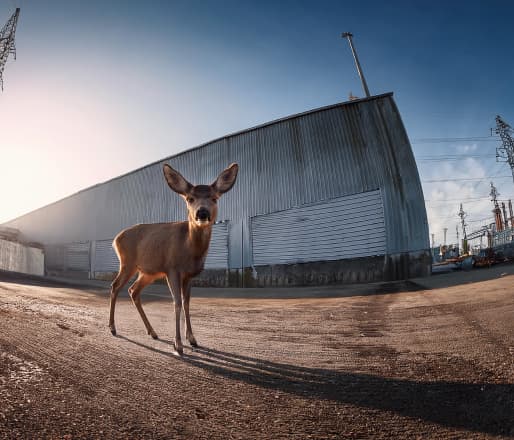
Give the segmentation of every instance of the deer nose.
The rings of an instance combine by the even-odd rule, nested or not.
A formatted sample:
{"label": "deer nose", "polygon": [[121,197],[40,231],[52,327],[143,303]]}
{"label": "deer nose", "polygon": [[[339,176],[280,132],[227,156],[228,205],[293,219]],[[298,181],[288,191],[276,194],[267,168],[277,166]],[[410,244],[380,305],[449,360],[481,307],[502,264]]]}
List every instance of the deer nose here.
{"label": "deer nose", "polygon": [[201,221],[210,220],[210,212],[205,208],[201,208],[197,211],[196,216],[196,218]]}

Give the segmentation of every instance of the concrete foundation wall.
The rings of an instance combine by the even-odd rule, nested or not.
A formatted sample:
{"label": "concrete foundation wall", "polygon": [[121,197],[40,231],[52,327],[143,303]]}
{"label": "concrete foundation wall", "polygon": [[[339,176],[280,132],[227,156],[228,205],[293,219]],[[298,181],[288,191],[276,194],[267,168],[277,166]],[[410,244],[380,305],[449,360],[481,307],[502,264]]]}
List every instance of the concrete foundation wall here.
{"label": "concrete foundation wall", "polygon": [[[349,284],[401,280],[429,276],[431,272],[432,259],[429,251],[416,252],[330,261],[324,261],[293,264],[286,264],[248,267],[243,270],[213,269],[207,269],[193,279],[192,285],[198,287],[250,287],[315,286],[331,284]],[[83,278],[88,278],[88,272],[63,272],[51,271],[49,275]],[[111,281],[116,276],[116,272],[95,272],[92,278]]]}
{"label": "concrete foundation wall", "polygon": [[[431,275],[431,255],[427,250],[422,252],[404,253],[392,255],[368,257],[332,261],[312,262],[296,264],[261,266],[246,270],[244,279],[245,287],[292,286],[311,286],[333,284],[347,284],[399,280]],[[232,276],[230,280],[232,284],[237,280]]]}
{"label": "concrete foundation wall", "polygon": [[29,247],[19,243],[0,239],[0,269],[3,270],[16,272],[35,275],[44,275],[44,253],[42,249]]}

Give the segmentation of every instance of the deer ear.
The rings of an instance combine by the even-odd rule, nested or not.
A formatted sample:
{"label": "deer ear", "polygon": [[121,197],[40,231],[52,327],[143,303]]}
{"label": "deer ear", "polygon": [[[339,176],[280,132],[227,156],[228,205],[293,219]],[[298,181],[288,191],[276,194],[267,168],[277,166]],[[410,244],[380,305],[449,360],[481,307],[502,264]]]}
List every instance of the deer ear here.
{"label": "deer ear", "polygon": [[233,186],[236,180],[238,172],[238,164],[234,163],[230,165],[230,166],[220,173],[216,180],[211,186],[218,194],[222,194],[230,190]]}
{"label": "deer ear", "polygon": [[164,175],[166,180],[168,184],[171,189],[179,194],[184,195],[188,194],[192,188],[194,186],[188,182],[182,175],[167,164],[164,164],[163,169]]}

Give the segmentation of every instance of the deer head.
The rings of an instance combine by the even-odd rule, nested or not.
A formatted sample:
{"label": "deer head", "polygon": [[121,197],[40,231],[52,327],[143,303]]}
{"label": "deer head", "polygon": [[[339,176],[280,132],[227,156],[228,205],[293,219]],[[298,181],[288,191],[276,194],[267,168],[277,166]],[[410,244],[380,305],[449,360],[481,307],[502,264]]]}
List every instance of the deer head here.
{"label": "deer head", "polygon": [[165,164],[163,169],[165,178],[170,188],[181,196],[186,202],[188,213],[188,219],[191,224],[198,227],[203,227],[210,226],[215,222],[217,215],[217,200],[226,192],[232,188],[236,180],[238,172],[238,165],[234,163],[220,173],[216,180],[210,185],[193,185],[186,180],[180,173],[167,164]]}

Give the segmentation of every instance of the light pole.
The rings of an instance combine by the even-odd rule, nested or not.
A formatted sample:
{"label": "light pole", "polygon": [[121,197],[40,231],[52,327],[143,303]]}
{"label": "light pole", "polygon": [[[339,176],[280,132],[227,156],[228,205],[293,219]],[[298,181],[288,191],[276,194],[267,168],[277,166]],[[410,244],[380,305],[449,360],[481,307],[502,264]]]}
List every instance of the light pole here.
{"label": "light pole", "polygon": [[349,32],[345,32],[343,33],[342,34],[342,38],[347,38],[353,55],[358,72],[360,78],[363,86],[366,97],[370,97],[370,93],[363,73],[360,64],[357,54],[352,41],[353,34]]}

